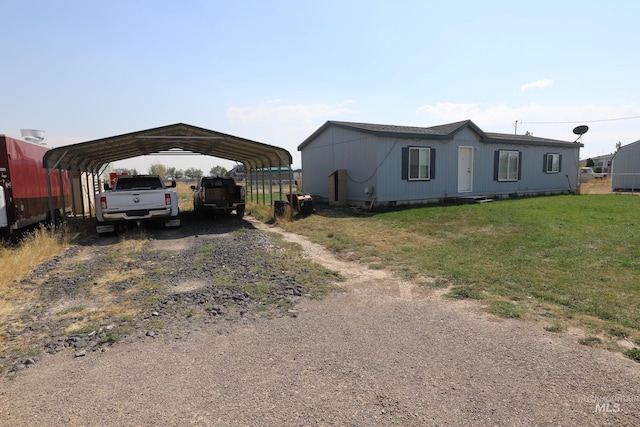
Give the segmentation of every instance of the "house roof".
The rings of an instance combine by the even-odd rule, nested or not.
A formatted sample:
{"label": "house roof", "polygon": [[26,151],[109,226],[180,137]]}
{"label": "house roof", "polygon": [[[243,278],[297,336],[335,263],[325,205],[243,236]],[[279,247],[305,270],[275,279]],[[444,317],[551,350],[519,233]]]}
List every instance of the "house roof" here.
{"label": "house roof", "polygon": [[494,133],[485,132],[470,120],[463,121],[430,127],[417,127],[361,123],[334,121],[328,121],[298,146],[299,152],[309,143],[320,134],[330,127],[335,127],[357,131],[381,137],[389,137],[419,139],[428,139],[451,140],[457,133],[466,128],[469,128],[479,135],[483,142],[492,143],[512,143],[536,145],[561,145],[575,147],[582,147],[582,144],[571,142],[537,137],[530,135],[521,135]]}
{"label": "house roof", "polygon": [[70,170],[99,172],[102,167],[111,162],[144,155],[159,154],[182,154],[186,152],[213,156],[239,162],[250,168],[288,166],[292,163],[291,154],[285,149],[238,137],[181,123],[171,125],[55,148],[48,151],[43,158],[44,167]]}
{"label": "house roof", "polygon": [[581,161],[589,159],[596,160],[604,160],[613,158],[616,153],[611,153],[609,154],[597,156],[592,156],[584,159],[580,159]]}

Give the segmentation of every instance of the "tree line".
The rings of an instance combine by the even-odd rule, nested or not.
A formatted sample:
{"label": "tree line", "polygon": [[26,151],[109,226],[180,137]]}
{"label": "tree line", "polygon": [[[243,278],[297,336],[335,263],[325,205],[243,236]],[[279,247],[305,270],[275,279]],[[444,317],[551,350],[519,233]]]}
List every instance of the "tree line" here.
{"label": "tree line", "polygon": [[[154,175],[158,175],[167,179],[176,180],[182,179],[184,178],[196,180],[204,176],[203,170],[196,168],[189,168],[184,170],[160,164],[152,164],[149,168],[148,173]],[[225,167],[217,165],[210,169],[208,176],[224,176],[228,171]],[[119,168],[113,171],[130,175],[137,175],[140,173],[135,169]]]}

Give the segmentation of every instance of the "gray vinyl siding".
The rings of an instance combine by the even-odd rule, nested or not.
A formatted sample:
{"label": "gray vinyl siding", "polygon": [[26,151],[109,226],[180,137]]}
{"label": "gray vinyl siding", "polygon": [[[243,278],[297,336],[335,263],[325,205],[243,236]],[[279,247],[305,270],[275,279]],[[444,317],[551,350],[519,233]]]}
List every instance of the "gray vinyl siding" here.
{"label": "gray vinyl siding", "polygon": [[623,145],[615,155],[612,162],[611,181],[611,187],[615,190],[635,190],[640,188],[640,141],[635,142],[624,146]]}
{"label": "gray vinyl siding", "polygon": [[340,128],[329,128],[315,139],[311,145],[302,151],[303,177],[303,191],[308,194],[319,196],[323,198],[328,198],[328,188],[329,176],[335,171],[341,169],[347,170],[349,180],[348,187],[348,199],[358,196],[355,185],[363,187],[375,185],[374,177],[362,184],[355,184],[352,180],[358,182],[366,180],[375,170],[376,151],[378,146],[376,137]]}
{"label": "gray vinyl siding", "polygon": [[[577,180],[577,150],[547,146],[535,147],[513,144],[492,144],[482,143],[477,135],[469,129],[464,129],[452,141],[422,140],[403,140],[378,172],[377,201],[404,203],[433,201],[451,197],[463,197],[487,195],[494,196],[524,195],[534,193],[552,193],[569,191],[569,181],[574,191]],[[436,149],[436,178],[429,181],[406,181],[401,179],[402,154],[401,147],[428,147]],[[494,181],[494,160],[495,152],[500,150],[518,151],[522,153],[520,179],[513,182]],[[458,147],[473,147],[473,165],[472,192],[458,193]],[[543,173],[544,154],[557,153],[562,155],[561,171],[557,173]],[[385,139],[380,145],[388,148],[392,141]],[[379,156],[384,153],[386,149],[380,149]]]}

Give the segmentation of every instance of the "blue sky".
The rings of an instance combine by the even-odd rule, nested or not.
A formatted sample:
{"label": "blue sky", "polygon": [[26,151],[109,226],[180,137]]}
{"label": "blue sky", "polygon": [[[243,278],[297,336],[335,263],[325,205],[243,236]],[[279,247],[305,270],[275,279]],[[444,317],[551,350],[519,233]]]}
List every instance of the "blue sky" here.
{"label": "blue sky", "polygon": [[[583,136],[582,158],[613,152],[618,141],[624,145],[640,139],[640,91],[637,20],[640,15],[640,2],[634,0],[586,1],[464,1],[394,0],[202,1],[122,0],[99,1],[1,0],[0,50],[3,60],[0,76],[0,133],[19,138],[21,128],[45,129],[48,146],[57,147],[181,122],[285,148],[294,156],[294,167],[301,167],[297,146],[327,120],[419,126],[431,126],[470,119],[487,132],[514,133],[530,132],[537,136],[574,141],[573,127],[587,124],[591,130]],[[119,162],[113,166],[134,167],[145,173],[152,162],[184,169],[195,166],[206,172],[215,164],[231,168],[232,162],[203,156],[153,157]]]}

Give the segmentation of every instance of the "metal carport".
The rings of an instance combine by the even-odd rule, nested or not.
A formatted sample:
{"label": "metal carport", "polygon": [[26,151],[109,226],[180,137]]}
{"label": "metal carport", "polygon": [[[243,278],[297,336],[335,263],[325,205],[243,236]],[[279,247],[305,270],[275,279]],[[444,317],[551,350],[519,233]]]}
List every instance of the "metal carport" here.
{"label": "metal carport", "polygon": [[[171,125],[60,147],[49,150],[43,158],[43,166],[49,170],[58,169],[100,175],[111,162],[139,156],[158,154],[180,154],[189,153],[213,156],[242,163],[247,171],[247,177],[251,176],[251,170],[288,166],[289,172],[289,192],[291,192],[291,173],[292,156],[286,149],[182,123]],[[49,195],[52,219],[54,214],[51,185],[49,180]],[[263,203],[266,201],[263,187]]]}

